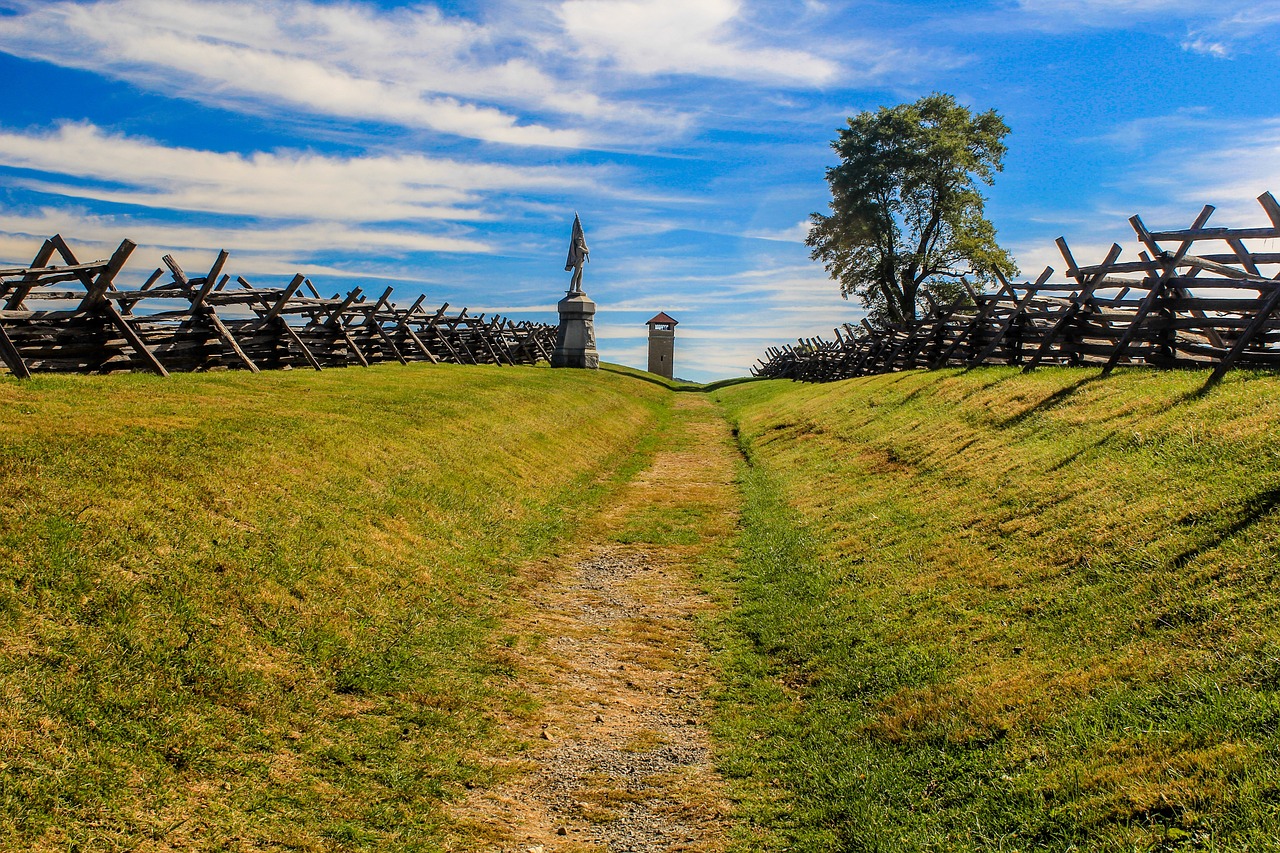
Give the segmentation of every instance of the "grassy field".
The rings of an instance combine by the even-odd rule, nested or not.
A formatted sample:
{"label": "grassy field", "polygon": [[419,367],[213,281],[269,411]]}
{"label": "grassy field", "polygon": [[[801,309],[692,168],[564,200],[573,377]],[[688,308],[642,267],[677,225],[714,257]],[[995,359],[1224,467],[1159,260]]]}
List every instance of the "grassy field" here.
{"label": "grassy field", "polygon": [[527,369],[380,366],[366,370],[245,374],[0,379],[0,848],[45,850],[204,849],[437,849],[446,832],[439,802],[464,786],[489,782],[482,756],[503,750],[490,718],[527,702],[493,635],[516,565],[554,549],[601,495],[643,464],[654,425],[666,415],[668,391],[615,374]]}
{"label": "grassy field", "polygon": [[[611,366],[599,372],[385,365],[365,370],[172,376],[56,377],[0,384],[0,849],[442,850],[471,843],[441,805],[468,787],[494,784],[493,758],[524,748],[494,722],[536,714],[510,651],[533,638],[510,635],[520,566],[558,551],[606,495],[646,465],[687,394],[710,394],[733,424],[743,453],[737,533],[708,545],[697,570],[724,607],[704,628],[716,653],[719,760],[737,802],[738,850],[1280,850],[1280,447],[1280,378],[1239,372],[1202,397],[1199,373],[1120,372],[1105,381],[1071,370],[910,373],[815,386],[772,381],[697,387]],[[722,523],[655,503],[637,509],[615,536],[680,548]]]}
{"label": "grassy field", "polygon": [[711,632],[725,677],[718,697],[724,769],[742,800],[742,850],[1280,850],[1280,480],[1280,378],[1236,372],[1207,397],[1195,395],[1204,375],[1137,370],[1095,382],[1087,372],[1052,369],[1026,376],[996,368],[885,376],[819,386],[756,382],[715,392],[737,428],[746,457],[741,561],[721,591],[735,610]]}

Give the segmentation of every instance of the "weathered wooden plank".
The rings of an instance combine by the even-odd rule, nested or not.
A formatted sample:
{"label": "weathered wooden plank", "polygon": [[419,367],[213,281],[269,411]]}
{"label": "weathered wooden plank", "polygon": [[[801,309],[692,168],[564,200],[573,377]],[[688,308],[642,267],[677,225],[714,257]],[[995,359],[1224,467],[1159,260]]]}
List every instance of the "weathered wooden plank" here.
{"label": "weathered wooden plank", "polygon": [[1274,286],[1271,280],[1244,270],[1238,269],[1227,264],[1218,263],[1198,256],[1186,254],[1177,261],[1178,265],[1195,267],[1230,279]]}
{"label": "weathered wooden plank", "polygon": [[259,368],[254,362],[244,351],[234,336],[216,313],[212,306],[205,305],[202,310],[201,319],[213,327],[219,337],[244,365],[253,373],[260,373]]}
{"label": "weathered wooden plank", "polygon": [[[1188,253],[1193,244],[1189,241],[1183,241],[1171,255],[1161,249],[1153,235],[1145,228],[1140,217],[1136,215],[1129,219],[1140,241],[1156,256],[1162,259],[1167,266],[1162,278],[1167,279],[1164,285],[1179,297],[1187,296],[1186,283],[1174,274],[1179,260]],[[1216,209],[1212,205],[1205,205],[1192,223],[1191,230],[1201,230]],[[1219,346],[1224,345],[1216,332],[1211,332],[1212,343]],[[1206,287],[1205,283],[1197,281],[1196,287]],[[1204,316],[1203,312],[1197,312],[1200,316]]]}
{"label": "weathered wooden plank", "polygon": [[[1117,259],[1122,250],[1120,244],[1113,244],[1106,258],[1094,276],[1086,280],[1080,293],[1056,321],[1044,338],[1037,352],[1023,369],[1023,373],[1033,370],[1047,355],[1051,347],[1069,323],[1074,320],[1089,301],[1096,283],[1105,278],[1109,265]],[[1069,266],[1078,269],[1063,238],[1059,238],[1058,245]]]}
{"label": "weathered wooden plank", "polygon": [[[1260,260],[1249,253],[1242,240],[1233,238],[1227,241],[1232,249],[1236,259],[1247,272],[1256,277],[1263,277],[1257,265]],[[1216,257],[1204,256],[1206,260],[1218,262]]]}
{"label": "weathered wooden plank", "polygon": [[[968,365],[978,365],[986,361],[1003,342],[1008,332],[1016,321],[1022,316],[1027,302],[1033,297],[1035,292],[1029,289],[1014,305],[1011,311],[998,325],[994,335],[981,352],[977,354],[968,361]],[[1046,277],[1052,274],[1051,268],[1046,268],[1041,277]]]}
{"label": "weathered wooden plank", "polygon": [[1241,239],[1272,239],[1280,237],[1280,226],[1274,225],[1270,227],[1233,229],[1223,227],[1152,232],[1152,236],[1155,240],[1186,241],[1219,240],[1225,241],[1232,238]]}
{"label": "weathered wooden plank", "polygon": [[30,371],[17,348],[2,324],[0,326],[0,356],[12,374],[19,379],[27,379],[31,377]]}
{"label": "weathered wooden plank", "polygon": [[283,317],[277,317],[276,320],[280,329],[301,352],[309,364],[317,371],[321,371],[322,367],[319,361],[299,335],[297,331],[287,324]]}
{"label": "weathered wooden plank", "polygon": [[493,333],[495,330],[495,324],[499,322],[501,318],[495,317],[487,327],[482,327],[478,330],[480,338],[494,359],[494,363],[501,365],[504,361],[509,365],[514,365],[514,362],[499,348],[494,346],[495,339]]}
{"label": "weathered wooden plank", "polygon": [[1157,275],[1136,313],[1130,320],[1128,325],[1102,370],[1102,375],[1106,376],[1111,373],[1125,355],[1134,339],[1138,334],[1144,320],[1164,291],[1165,281],[1164,277]]}
{"label": "weathered wooden plank", "polygon": [[1257,199],[1275,228],[1280,230],[1280,205],[1270,191],[1261,194]]}
{"label": "weathered wooden plank", "polygon": [[439,360],[420,337],[414,332],[409,323],[409,318],[415,315],[420,309],[426,297],[425,294],[421,294],[409,309],[399,316],[397,322],[398,329],[409,338],[423,355],[434,364],[438,364]]}
{"label": "weathered wooden plank", "polygon": [[343,315],[347,310],[360,296],[362,292],[361,287],[355,287],[342,301],[336,309],[332,311],[326,320],[324,325],[331,326],[339,326],[345,328],[343,321]]}
{"label": "weathered wooden plank", "polygon": [[[438,310],[435,315],[426,320],[426,328],[433,336],[449,353],[455,363],[467,363],[461,357],[448,338],[446,332],[438,327],[450,303],[445,302]],[[474,364],[475,360],[468,355],[469,360]]]}
{"label": "weathered wooden plank", "polygon": [[205,300],[213,289],[229,256],[227,250],[221,250],[218,255],[209,273],[203,280],[198,291],[194,295],[191,301],[191,310],[194,315],[201,311]]}
{"label": "weathered wooden plank", "polygon": [[[102,270],[87,287],[87,292],[78,310],[86,310],[100,304],[110,304],[105,299],[105,294],[112,286],[115,278],[124,266],[136,246],[132,241],[127,239],[122,241],[120,245]],[[113,315],[124,316],[111,305]]]}
{"label": "weathered wooden plank", "polygon": [[1280,304],[1280,287],[1277,287],[1264,297],[1262,304],[1248,326],[1214,370],[1203,388],[1207,389],[1217,384],[1225,373],[1240,356],[1254,338],[1263,328]]}
{"label": "weathered wooden plank", "polygon": [[160,376],[165,377],[169,375],[166,369],[148,348],[143,340],[127,319],[111,301],[103,301],[99,310],[107,316],[123,335],[137,355]]}
{"label": "weathered wooden plank", "polygon": [[163,276],[163,268],[157,268],[152,272],[148,278],[143,284],[140,289],[143,292],[150,290],[153,285]]}
{"label": "weathered wooden plank", "polygon": [[[280,317],[281,313],[305,281],[305,276],[297,273],[275,303],[270,306],[266,313],[261,317],[265,321],[272,321]],[[242,285],[246,283],[241,279]]]}
{"label": "weathered wooden plank", "polygon": [[355,340],[351,337],[345,324],[339,322],[336,327],[339,335],[343,338],[349,349],[363,367],[368,367],[370,364],[366,356],[361,350]]}
{"label": "weathered wooden plank", "polygon": [[163,264],[169,269],[174,282],[178,286],[185,290],[189,290],[192,286],[190,281],[181,267],[171,255],[165,254],[161,259]]}
{"label": "weathered wooden plank", "polygon": [[[39,273],[34,270],[28,270],[14,288],[5,305],[6,310],[19,310],[28,292],[34,287],[39,280]],[[46,266],[54,253],[55,249],[53,240],[46,240],[34,258],[32,264],[32,268],[42,268]]]}

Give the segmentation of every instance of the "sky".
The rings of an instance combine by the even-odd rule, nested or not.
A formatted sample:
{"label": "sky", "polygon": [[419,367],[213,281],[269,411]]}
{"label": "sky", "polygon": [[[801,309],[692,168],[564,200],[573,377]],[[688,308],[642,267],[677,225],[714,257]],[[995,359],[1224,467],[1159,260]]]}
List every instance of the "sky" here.
{"label": "sky", "polygon": [[828,209],[825,170],[837,162],[829,144],[850,115],[945,91],[976,111],[996,109],[1011,128],[1004,168],[988,191],[987,213],[1027,278],[1062,262],[1052,241],[1065,235],[1080,263],[1097,262],[1114,241],[1137,254],[1128,216],[1138,212],[1151,229],[1187,227],[1204,203],[1218,206],[1211,225],[1266,225],[1257,195],[1280,190],[1280,0],[1033,0],[862,2],[811,0],[458,0],[451,2],[369,0],[0,0],[0,266],[28,263],[45,237],[61,232],[82,257],[105,257],[126,236],[140,244],[120,283],[136,286],[171,252],[187,271],[207,269],[220,248],[231,251],[230,271],[263,286],[282,286],[302,271],[325,293],[392,286],[401,305],[426,292],[429,302],[549,322],[570,278],[563,268],[574,213],[581,215],[591,253],[583,285],[597,304],[596,331],[602,359],[643,368],[647,319],[662,310],[677,318],[676,376],[699,382],[744,374],[765,349],[862,318],[803,245],[808,216]]}

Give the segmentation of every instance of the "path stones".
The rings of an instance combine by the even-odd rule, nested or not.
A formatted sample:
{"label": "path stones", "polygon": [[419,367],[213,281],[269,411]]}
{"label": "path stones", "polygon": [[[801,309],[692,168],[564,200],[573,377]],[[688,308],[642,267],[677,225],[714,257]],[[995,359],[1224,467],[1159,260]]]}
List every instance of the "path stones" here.
{"label": "path stones", "polygon": [[[536,722],[511,721],[533,744],[527,753],[505,759],[521,772],[496,789],[472,791],[458,811],[459,818],[502,832],[509,842],[506,851],[525,851],[536,844],[549,853],[696,851],[723,851],[727,805],[713,767],[708,732],[697,722],[708,716],[705,700],[707,652],[695,635],[697,615],[714,606],[693,584],[691,568],[704,546],[635,544],[628,521],[657,502],[698,510],[697,517],[717,519],[706,538],[731,535],[737,500],[733,479],[736,458],[726,425],[705,399],[682,394],[673,402],[678,426],[666,449],[602,511],[594,528],[599,539],[559,565],[536,567],[538,581],[511,619],[524,629],[533,624],[545,639],[523,658],[520,667],[539,683],[532,691],[542,704]],[[609,540],[610,531],[626,528],[631,545]]]}

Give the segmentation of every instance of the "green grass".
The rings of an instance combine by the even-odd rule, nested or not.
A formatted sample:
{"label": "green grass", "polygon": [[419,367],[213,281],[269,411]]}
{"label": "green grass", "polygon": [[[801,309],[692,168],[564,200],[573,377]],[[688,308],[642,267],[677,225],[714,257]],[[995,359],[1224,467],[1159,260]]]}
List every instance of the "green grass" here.
{"label": "green grass", "polygon": [[818,386],[766,381],[716,391],[737,429],[746,458],[740,560],[719,588],[733,609],[712,631],[722,673],[717,732],[744,823],[738,839],[742,850],[1280,850],[1280,444],[1280,379],[1238,372],[1207,396],[1195,395],[1204,375],[1133,370],[1096,382],[1084,371],[1046,370],[1027,376],[999,368],[883,376]]}
{"label": "green grass", "polygon": [[492,714],[527,701],[494,636],[520,562],[556,549],[604,493],[641,465],[670,394],[607,372],[418,366],[302,373],[37,378],[28,382],[0,379],[0,768],[0,849],[107,850],[188,844],[204,849],[439,849],[449,832],[440,804],[470,784],[486,784],[492,771],[482,757],[504,750]]}
{"label": "green grass", "polygon": [[669,390],[682,391],[698,391],[706,387],[701,384],[679,379],[668,379],[659,375],[635,368],[622,365],[602,363],[600,367],[602,371],[611,373],[650,383]]}
{"label": "green grass", "polygon": [[1280,850],[1280,444],[1280,378],[1239,372],[1202,397],[1203,374],[1122,371],[1102,382],[1071,370],[908,373],[811,387],[784,382],[677,384],[613,366],[599,372],[385,365],[361,371],[0,379],[0,849],[109,850],[148,848],[441,850],[468,844],[441,805],[469,786],[494,782],[492,758],[523,748],[494,722],[534,712],[512,652],[539,638],[511,633],[522,564],[562,549],[609,491],[639,471],[656,450],[698,452],[671,391],[713,394],[736,427],[743,455],[739,534],[706,541],[729,522],[691,504],[640,506],[610,537],[702,552],[693,568],[725,605],[707,628],[722,679],[716,689],[718,756],[736,797],[738,850]]}

